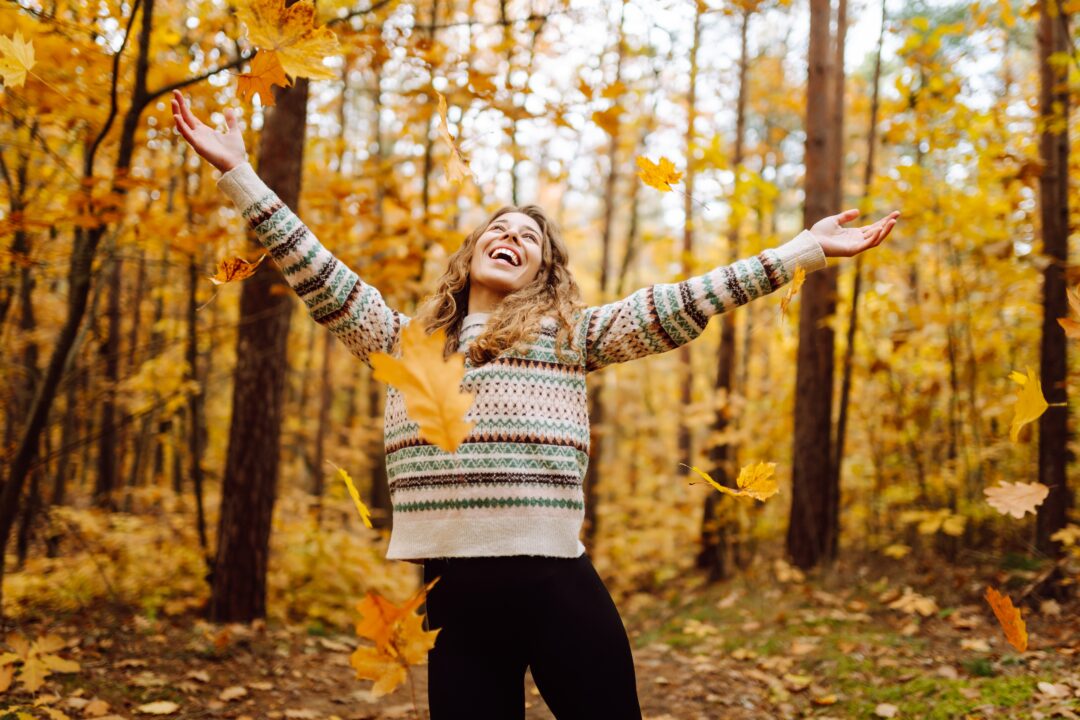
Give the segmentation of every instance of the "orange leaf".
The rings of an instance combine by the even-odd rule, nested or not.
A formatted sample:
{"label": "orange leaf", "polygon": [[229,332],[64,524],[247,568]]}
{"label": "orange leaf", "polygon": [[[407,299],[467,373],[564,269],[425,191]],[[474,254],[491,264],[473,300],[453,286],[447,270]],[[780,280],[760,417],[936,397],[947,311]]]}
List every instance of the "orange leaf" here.
{"label": "orange leaf", "polygon": [[1027,651],[1028,637],[1025,624],[1018,608],[1014,607],[1010,597],[1001,595],[997,590],[988,586],[985,596],[1000,623],[1008,642],[1021,652]]}
{"label": "orange leaf", "polygon": [[276,84],[282,87],[289,87],[292,83],[285,73],[277,54],[273,51],[260,50],[251,62],[251,74],[238,74],[237,83],[237,92],[242,101],[250,102],[252,95],[258,94],[264,107],[275,106],[275,100],[271,87]]}
{"label": "orange leaf", "polygon": [[339,48],[336,34],[328,26],[314,28],[315,10],[313,0],[301,0],[286,7],[283,0],[253,0],[237,5],[237,18],[247,26],[249,41],[261,50],[274,51],[284,72],[293,77],[304,77],[312,79],[334,79],[337,74],[323,63],[324,58],[337,52]]}
{"label": "orange leaf", "polygon": [[794,296],[800,289],[805,280],[806,272],[804,267],[798,266],[794,274],[793,279],[785,296],[781,299],[780,310],[782,317],[786,316],[786,311],[787,307]]}
{"label": "orange leaf", "polygon": [[219,261],[217,273],[209,279],[216,284],[222,284],[238,280],[242,280],[251,276],[266,256],[265,252],[258,260],[252,263],[243,258],[235,257]]}
{"label": "orange leaf", "polygon": [[371,354],[370,360],[375,380],[393,385],[404,395],[407,415],[418,426],[421,437],[448,453],[453,453],[475,425],[475,421],[466,421],[464,417],[474,401],[474,394],[461,392],[459,388],[464,375],[464,355],[456,353],[444,361],[445,330],[440,329],[430,335],[417,323],[409,322],[402,331],[400,360],[382,352]]}

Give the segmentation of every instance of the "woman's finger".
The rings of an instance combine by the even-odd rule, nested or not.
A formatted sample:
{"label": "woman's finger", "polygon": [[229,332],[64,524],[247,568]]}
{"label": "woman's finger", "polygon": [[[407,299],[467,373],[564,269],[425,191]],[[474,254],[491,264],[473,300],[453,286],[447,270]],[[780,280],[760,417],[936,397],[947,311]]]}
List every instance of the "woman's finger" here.
{"label": "woman's finger", "polygon": [[182,115],[187,123],[193,130],[198,128],[201,124],[201,123],[191,110],[186,100],[181,93],[180,96],[180,104]]}

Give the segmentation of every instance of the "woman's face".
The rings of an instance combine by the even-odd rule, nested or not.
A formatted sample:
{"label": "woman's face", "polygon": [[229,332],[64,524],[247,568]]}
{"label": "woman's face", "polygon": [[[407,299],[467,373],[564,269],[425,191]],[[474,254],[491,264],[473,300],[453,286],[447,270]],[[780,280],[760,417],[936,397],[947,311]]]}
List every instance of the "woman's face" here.
{"label": "woman's face", "polygon": [[475,288],[485,290],[496,300],[526,286],[535,279],[541,267],[544,238],[538,223],[527,215],[519,212],[510,212],[500,215],[491,222],[477,241],[470,264],[470,281]]}

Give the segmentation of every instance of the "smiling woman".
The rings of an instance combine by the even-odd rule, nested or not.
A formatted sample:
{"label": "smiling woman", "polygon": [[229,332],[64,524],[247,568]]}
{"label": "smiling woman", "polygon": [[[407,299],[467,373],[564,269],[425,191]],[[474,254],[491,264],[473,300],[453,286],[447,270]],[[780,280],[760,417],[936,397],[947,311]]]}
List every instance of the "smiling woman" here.
{"label": "smiling woman", "polygon": [[585,307],[568,266],[568,252],[557,225],[536,205],[502,207],[469,234],[451,258],[433,293],[411,318],[389,307],[380,293],[329,252],[249,165],[233,114],[226,110],[229,133],[218,133],[198,122],[180,95],[173,103],[179,130],[197,151],[223,173],[217,185],[234,203],[313,316],[367,364],[375,352],[397,354],[403,326],[417,322],[425,332],[446,331],[444,354],[465,353],[465,371],[460,390],[476,394],[466,418],[475,424],[453,454],[427,442],[407,414],[402,392],[388,386],[384,427],[386,464],[394,522],[386,558],[423,562],[426,583],[441,577],[427,597],[428,621],[441,631],[428,659],[431,718],[524,719],[524,674],[528,667],[550,709],[560,718],[640,719],[633,659],[624,626],[579,537],[584,517],[583,479],[590,460],[587,374],[608,365],[674,349],[700,336],[711,318],[781,288],[800,268],[808,272],[827,267],[826,255],[852,255],[881,243],[895,222],[895,214],[858,230],[840,227],[858,212],[827,217],[783,245],[676,283],[654,284],[603,306]]}

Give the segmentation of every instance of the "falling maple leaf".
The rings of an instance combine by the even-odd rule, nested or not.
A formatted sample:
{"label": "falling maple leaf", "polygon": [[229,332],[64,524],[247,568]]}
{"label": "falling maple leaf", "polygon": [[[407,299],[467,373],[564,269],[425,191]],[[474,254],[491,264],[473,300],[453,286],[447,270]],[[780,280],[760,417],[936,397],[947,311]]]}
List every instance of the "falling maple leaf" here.
{"label": "falling maple leaf", "polygon": [[983,489],[988,503],[999,512],[1020,519],[1028,512],[1035,513],[1037,508],[1048,496],[1049,488],[1040,482],[1028,483],[1002,481],[1000,485]]}
{"label": "falling maple leaf", "polygon": [[6,87],[21,87],[25,82],[27,72],[35,65],[34,48],[30,41],[24,41],[21,32],[16,30],[12,38],[0,35],[0,74]]}
{"label": "falling maple leaf", "polygon": [[291,86],[292,82],[286,74],[276,53],[260,50],[251,61],[251,74],[239,74],[237,81],[237,92],[241,100],[249,103],[253,94],[258,94],[263,105],[268,107],[276,105],[272,88],[273,84],[283,87]]}
{"label": "falling maple leaf", "polygon": [[49,634],[41,637],[31,642],[21,634],[11,632],[6,639],[6,643],[14,652],[0,653],[0,693],[9,687],[15,672],[14,664],[20,661],[19,680],[28,691],[34,693],[43,685],[46,677],[52,672],[67,673],[78,672],[81,668],[78,662],[65,659],[55,654],[65,646],[65,642],[59,635]]}
{"label": "falling maple leaf", "polygon": [[736,480],[738,490],[734,490],[718,483],[708,474],[696,467],[680,464],[696,472],[718,491],[737,497],[751,498],[763,501],[770,497],[778,492],[778,484],[774,474],[776,463],[759,462],[755,464],[749,464],[741,468],[739,475]]}
{"label": "falling maple leaf", "polygon": [[375,647],[361,646],[350,655],[350,665],[356,670],[357,678],[375,680],[371,693],[376,697],[389,693],[406,680],[409,666],[424,664],[441,628],[429,631],[423,630],[423,616],[415,612],[439,578],[437,577],[399,607],[372,590],[356,605],[361,619],[355,624],[358,636],[374,641]]}
{"label": "falling maple leaf", "polygon": [[352,479],[344,469],[338,466],[331,461],[326,460],[337,469],[337,472],[346,484],[348,491],[354,502],[365,526],[369,528],[373,528],[370,518],[370,510],[362,501]]}
{"label": "falling maple leaf", "polygon": [[673,163],[662,155],[658,163],[654,164],[646,156],[637,156],[636,163],[640,169],[637,175],[648,185],[664,192],[668,192],[672,190],[671,184],[680,181],[682,173],[675,170]]}
{"label": "falling maple leaf", "polygon": [[1027,376],[1023,375],[1017,371],[1013,371],[1009,376],[1020,384],[1022,389],[1018,394],[1010,431],[1010,439],[1017,443],[1020,430],[1026,424],[1038,419],[1049,406],[1045,399],[1041,387],[1041,383],[1030,366],[1027,366]]}
{"label": "falling maple leaf", "polygon": [[[1069,338],[1080,339],[1080,322],[1067,317],[1057,319],[1060,324]],[[1067,291],[1068,301],[1074,315],[1080,318],[1080,289],[1075,289],[1069,288]]]}
{"label": "falling maple leaf", "polygon": [[316,14],[313,0],[301,0],[287,7],[282,0],[253,0],[249,3],[241,3],[237,9],[237,18],[247,26],[249,41],[262,52],[272,53],[285,73],[293,77],[305,77],[311,79],[332,79],[336,77],[334,71],[322,63],[325,57],[338,53],[338,38],[331,29],[325,26],[314,28]]}
{"label": "falling maple leaf", "polygon": [[438,101],[438,113],[440,120],[438,129],[440,138],[447,144],[450,154],[444,166],[446,174],[450,181],[459,185],[468,177],[472,177],[468,162],[450,134],[448,126],[446,98],[436,90]]}
{"label": "falling maple leaf", "polygon": [[219,261],[218,268],[216,274],[208,279],[217,284],[223,284],[234,281],[246,279],[252,275],[266,256],[265,252],[258,260],[253,263],[239,257],[230,258]]}
{"label": "falling maple leaf", "polygon": [[[591,116],[592,121],[602,128],[605,132],[614,137],[618,131],[620,118],[625,111],[621,106],[615,105],[603,111],[594,111]],[[679,180],[676,177],[674,181]]]}
{"label": "falling maple leaf", "polygon": [[988,585],[985,597],[993,610],[1000,624],[1009,643],[1021,652],[1025,652],[1028,644],[1028,637],[1025,623],[1018,608],[1014,607],[1010,597],[1001,594],[993,588]]}
{"label": "falling maple leaf", "polygon": [[375,379],[393,385],[404,395],[407,414],[418,426],[420,436],[448,453],[454,453],[476,422],[463,420],[474,399],[474,394],[460,392],[459,387],[464,375],[464,354],[456,353],[444,361],[445,331],[440,328],[429,336],[419,324],[410,322],[401,332],[401,360],[384,353],[373,353],[370,357]]}
{"label": "falling maple leaf", "polygon": [[806,274],[806,269],[802,266],[796,267],[796,269],[791,283],[785,295],[781,300],[780,306],[781,320],[786,316],[786,310],[789,304],[795,295],[800,289],[805,280]]}

